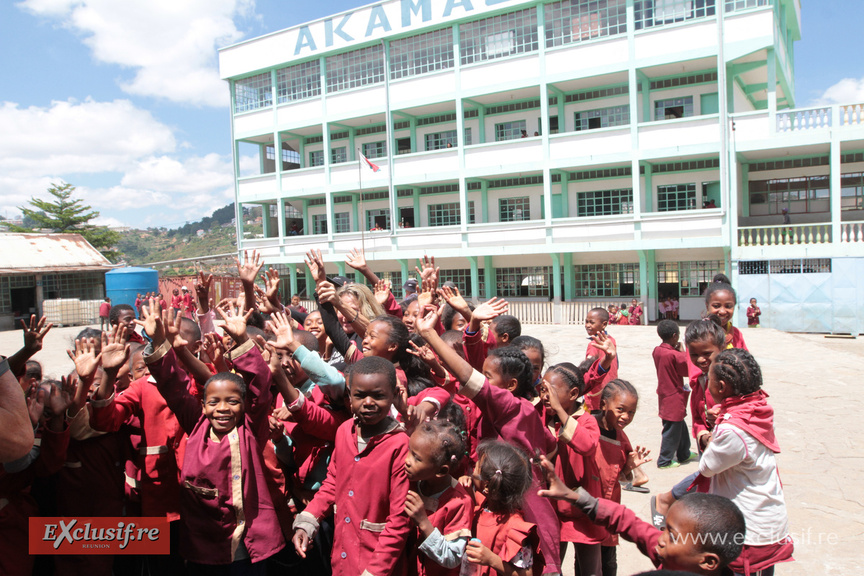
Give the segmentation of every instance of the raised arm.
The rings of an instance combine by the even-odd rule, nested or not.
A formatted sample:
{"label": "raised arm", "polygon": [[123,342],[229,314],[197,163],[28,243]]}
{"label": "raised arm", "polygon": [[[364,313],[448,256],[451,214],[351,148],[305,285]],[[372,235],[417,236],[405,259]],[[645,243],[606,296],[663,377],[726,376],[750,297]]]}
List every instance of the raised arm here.
{"label": "raised arm", "polygon": [[380,280],[374,272],[369,268],[363,251],[359,250],[355,247],[346,255],[345,262],[351,268],[359,272],[374,286],[378,284]]}
{"label": "raised arm", "polygon": [[426,315],[417,319],[417,330],[427,343],[434,350],[441,362],[448,371],[463,384],[467,383],[474,371],[471,365],[466,361],[449,345],[442,340],[435,328],[440,318],[440,309],[430,309]]}
{"label": "raised arm", "polygon": [[26,362],[42,349],[44,338],[53,326],[53,323],[47,322],[47,318],[43,315],[37,322],[36,315],[31,315],[29,325],[22,320],[23,334],[24,343],[22,348],[17,352],[8,358],[9,367],[15,377],[19,377],[24,374],[26,367]]}
{"label": "raised arm", "polygon": [[242,264],[239,259],[235,259],[239,277],[243,286],[245,301],[245,309],[250,310],[255,310],[255,282],[259,272],[263,265],[260,255],[257,251],[253,251],[251,259],[246,251],[244,251]]}

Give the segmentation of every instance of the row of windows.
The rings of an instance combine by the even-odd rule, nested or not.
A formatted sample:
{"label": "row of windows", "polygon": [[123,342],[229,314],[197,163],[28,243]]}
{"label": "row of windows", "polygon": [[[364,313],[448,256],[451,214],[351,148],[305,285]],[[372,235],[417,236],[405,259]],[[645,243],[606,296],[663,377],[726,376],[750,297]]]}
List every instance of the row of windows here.
{"label": "row of windows", "polygon": [[679,296],[689,296],[696,297],[701,296],[715,275],[725,271],[724,261],[716,260],[704,261],[666,262],[657,264],[657,281],[660,286],[659,291],[664,293],[663,284],[678,284]]}
{"label": "row of windows", "polygon": [[739,262],[739,273],[743,275],[786,274],[795,273],[831,273],[832,259],[783,259],[785,260],[757,261],[745,261]]}
{"label": "row of windows", "polygon": [[[830,196],[830,178],[827,174],[807,177],[783,178],[753,181],[749,182],[750,201],[751,207],[767,205],[767,214],[775,215],[780,214],[785,209],[792,213],[811,213],[826,212],[830,210],[828,200]],[[864,210],[864,172],[841,174],[841,210]]]}
{"label": "row of windows", "polygon": [[[465,65],[515,54],[535,52],[539,47],[536,9],[528,8],[459,25],[460,42],[459,53],[460,63]],[[563,0],[544,5],[545,45],[549,48],[600,37],[626,33],[626,0]],[[453,28],[449,27],[391,41],[389,75],[393,80],[452,68],[455,62]],[[385,66],[383,45],[376,45],[326,57],[325,83],[328,93],[384,82]],[[637,0],[634,5],[636,30],[715,15],[715,0]],[[277,69],[277,104],[319,96],[321,92],[320,61],[316,60]],[[270,73],[264,73],[235,81],[235,112],[239,113],[272,105],[273,94]],[[725,0],[727,12],[768,5],[771,0]]]}

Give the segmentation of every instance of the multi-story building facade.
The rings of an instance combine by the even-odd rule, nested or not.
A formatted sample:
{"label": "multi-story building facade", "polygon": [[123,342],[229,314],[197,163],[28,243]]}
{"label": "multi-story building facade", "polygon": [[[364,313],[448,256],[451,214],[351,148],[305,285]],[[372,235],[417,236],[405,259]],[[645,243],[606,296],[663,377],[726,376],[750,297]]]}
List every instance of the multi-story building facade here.
{"label": "multi-story building facade", "polygon": [[[301,263],[307,249],[321,248],[333,271],[344,272],[344,253],[362,244],[373,268],[398,285],[411,274],[417,257],[434,254],[445,279],[453,279],[470,296],[553,301],[557,319],[567,321],[571,302],[645,302],[648,320],[656,318],[659,298],[679,297],[682,318],[695,318],[705,308],[700,295],[715,273],[727,272],[740,292],[740,323],[750,296],[759,299],[764,323],[781,329],[864,333],[864,104],[794,108],[794,44],[800,37],[800,0],[387,0],[221,49],[219,65],[232,93],[232,125],[238,206],[264,205],[263,234],[246,238],[238,216],[239,249],[259,249],[269,264],[283,265],[293,293],[312,288]],[[360,153],[382,168],[374,173],[360,161]]]}

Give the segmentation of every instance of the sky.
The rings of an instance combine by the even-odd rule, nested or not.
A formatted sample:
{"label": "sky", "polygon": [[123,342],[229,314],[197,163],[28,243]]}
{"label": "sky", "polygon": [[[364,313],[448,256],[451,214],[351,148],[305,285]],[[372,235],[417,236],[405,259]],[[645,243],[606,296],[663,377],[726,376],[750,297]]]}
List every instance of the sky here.
{"label": "sky", "polygon": [[[77,187],[76,196],[101,213],[97,223],[118,226],[174,228],[198,219],[234,200],[228,84],[218,78],[217,48],[370,3],[356,0],[31,0],[0,1],[0,215],[15,218],[31,197],[46,198],[51,183],[69,182]],[[802,0],[802,40],[796,44],[796,107],[864,101],[864,33],[864,3],[860,0]],[[251,158],[241,157],[241,167],[258,162]]]}

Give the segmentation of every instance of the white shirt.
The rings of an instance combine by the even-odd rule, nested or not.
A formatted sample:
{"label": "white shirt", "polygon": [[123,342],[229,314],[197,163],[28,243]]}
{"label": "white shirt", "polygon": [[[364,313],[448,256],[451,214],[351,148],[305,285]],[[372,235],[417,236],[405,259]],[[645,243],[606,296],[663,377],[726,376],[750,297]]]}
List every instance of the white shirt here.
{"label": "white shirt", "polygon": [[733,501],[744,515],[746,524],[745,544],[759,546],[777,543],[784,539],[789,533],[788,519],[783,492],[774,452],[746,432],[733,425],[720,421],[714,429],[713,437],[700,461],[699,472],[704,476],[711,478],[710,493],[726,497]]}

